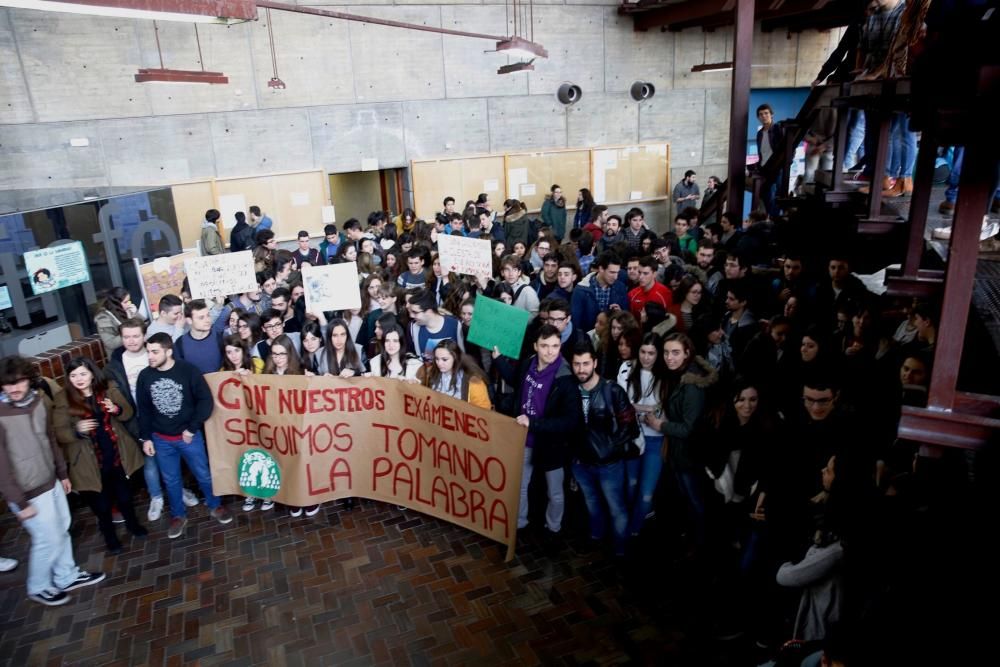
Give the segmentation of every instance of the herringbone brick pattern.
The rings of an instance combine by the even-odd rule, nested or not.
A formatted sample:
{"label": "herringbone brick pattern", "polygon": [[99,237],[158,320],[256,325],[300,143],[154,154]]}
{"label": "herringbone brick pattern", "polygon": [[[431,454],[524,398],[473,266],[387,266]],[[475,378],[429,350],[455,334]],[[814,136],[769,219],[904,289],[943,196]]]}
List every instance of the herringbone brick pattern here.
{"label": "herringbone brick pattern", "polygon": [[[380,665],[680,664],[676,645],[682,634],[664,614],[663,600],[653,600],[644,573],[631,593],[627,572],[596,551],[587,552],[573,540],[548,546],[529,536],[511,563],[503,563],[503,547],[464,530],[418,513],[363,500],[355,510],[328,503],[316,517],[292,519],[283,511],[243,513],[231,502],[237,520],[224,527],[209,518],[204,506],[192,509],[186,535],[176,541],[165,538],[166,518],[152,526],[148,540],[133,540],[119,557],[106,556],[93,516],[85,509],[74,510],[74,542],[80,567],[109,574],[104,583],[74,592],[71,604],[47,609],[24,599],[25,562],[12,574],[0,575],[0,664],[22,665]],[[0,519],[0,553],[24,559],[29,539],[9,512]],[[657,558],[647,559],[655,577]]]}

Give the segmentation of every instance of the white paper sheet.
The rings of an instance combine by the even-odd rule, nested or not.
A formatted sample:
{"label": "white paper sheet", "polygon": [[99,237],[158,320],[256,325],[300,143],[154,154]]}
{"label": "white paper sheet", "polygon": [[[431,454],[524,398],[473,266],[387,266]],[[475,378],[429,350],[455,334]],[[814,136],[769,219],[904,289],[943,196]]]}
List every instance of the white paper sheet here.
{"label": "white paper sheet", "polygon": [[230,229],[236,225],[235,212],[242,212],[247,213],[248,208],[244,194],[234,194],[232,195],[220,195],[218,203],[218,208],[222,217],[224,228]]}

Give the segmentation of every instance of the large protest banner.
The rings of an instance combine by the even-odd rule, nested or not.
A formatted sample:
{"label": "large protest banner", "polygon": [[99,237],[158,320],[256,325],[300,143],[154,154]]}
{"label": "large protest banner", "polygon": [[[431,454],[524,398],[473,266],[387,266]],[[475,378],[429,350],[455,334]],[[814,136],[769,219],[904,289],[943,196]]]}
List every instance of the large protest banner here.
{"label": "large protest banner", "polygon": [[294,506],[307,506],[346,497],[362,497],[402,505],[461,526],[507,545],[507,560],[513,558],[526,430],[512,419],[411,383],[388,379],[253,375],[220,372],[205,375],[215,399],[215,410],[205,425],[214,492],[266,498]]}
{"label": "large protest banner", "polygon": [[219,296],[239,294],[258,289],[251,250],[241,252],[192,257],[185,261],[185,268],[193,299],[209,299]]}
{"label": "large protest banner", "polygon": [[138,259],[133,259],[140,280],[140,284],[146,305],[151,315],[156,316],[160,299],[167,294],[172,294],[179,297],[186,276],[185,261],[199,256],[195,253],[190,252],[167,257],[159,258],[149,263],[141,264]]}
{"label": "large protest banner", "polygon": [[474,276],[491,275],[493,270],[492,259],[492,245],[489,240],[441,234],[437,238],[438,247],[441,267],[447,272],[452,272]]}

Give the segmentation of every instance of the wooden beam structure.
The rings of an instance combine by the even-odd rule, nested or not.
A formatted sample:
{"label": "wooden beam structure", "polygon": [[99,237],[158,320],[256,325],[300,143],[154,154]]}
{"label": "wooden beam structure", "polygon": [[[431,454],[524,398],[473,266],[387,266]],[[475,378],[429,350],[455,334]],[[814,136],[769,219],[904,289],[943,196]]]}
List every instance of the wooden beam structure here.
{"label": "wooden beam structure", "polygon": [[[646,31],[656,27],[674,32],[696,27],[700,27],[708,31],[734,24],[736,0],[687,0],[680,2],[645,2],[622,4],[618,10],[620,15],[633,15],[635,31]],[[762,23],[763,29],[768,31],[776,29],[784,23],[795,21],[798,26],[814,20],[823,22],[823,29],[845,25],[853,17],[845,4],[826,0],[755,0],[754,14]]]}
{"label": "wooden beam structure", "polygon": [[749,98],[751,85],[751,67],[755,4],[754,0],[736,0],[731,99],[730,125],[728,155],[727,204],[728,211],[736,215],[738,220],[742,220],[744,210],[745,170],[747,142]]}

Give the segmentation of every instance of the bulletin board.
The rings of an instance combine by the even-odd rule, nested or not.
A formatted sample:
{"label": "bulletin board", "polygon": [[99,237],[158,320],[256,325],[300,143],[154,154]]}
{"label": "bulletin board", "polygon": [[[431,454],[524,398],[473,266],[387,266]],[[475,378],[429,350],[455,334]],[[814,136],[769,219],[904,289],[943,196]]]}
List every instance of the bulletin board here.
{"label": "bulletin board", "polygon": [[194,249],[200,237],[200,228],[206,211],[216,206],[215,199],[211,182],[205,181],[173,185],[171,188],[182,248],[186,249]]}
{"label": "bulletin board", "polygon": [[237,210],[247,211],[250,205],[258,205],[274,222],[273,230],[279,241],[294,240],[299,230],[305,229],[315,236],[322,236],[322,207],[330,204],[327,178],[321,170],[193,182],[171,186],[183,248],[194,248],[200,236],[200,229],[206,209],[217,208],[223,215],[223,241],[228,243],[230,230],[235,223],[233,213]]}
{"label": "bulletin board", "polygon": [[526,205],[529,211],[539,211],[553,184],[560,185],[567,202],[567,208],[574,209],[578,189],[591,187],[591,150],[570,150],[511,154],[507,154],[507,197],[519,199]]}
{"label": "bulletin board", "polygon": [[666,198],[669,194],[669,146],[665,144],[651,144],[647,145],[592,149],[592,193],[597,203],[621,203]]}
{"label": "bulletin board", "polygon": [[413,187],[415,211],[419,219],[431,220],[435,213],[442,210],[444,197],[451,196],[456,199],[456,211],[461,212],[466,200],[475,199],[480,192],[489,194],[494,209],[501,209],[507,190],[503,156],[480,156],[474,157],[418,161],[411,162],[411,178]]}
{"label": "bulletin board", "polygon": [[444,197],[453,196],[456,200],[456,210],[460,211],[467,199],[474,199],[481,191],[489,193],[495,209],[500,209],[503,199],[516,198],[525,203],[530,211],[538,212],[552,184],[560,184],[570,207],[575,205],[577,190],[586,186],[591,190],[596,202],[604,204],[620,204],[636,201],[666,200],[669,196],[669,145],[664,143],[631,146],[603,147],[588,149],[560,149],[499,155],[445,158],[433,160],[418,160],[411,162],[411,176],[415,209],[419,218],[428,219],[441,210]]}

